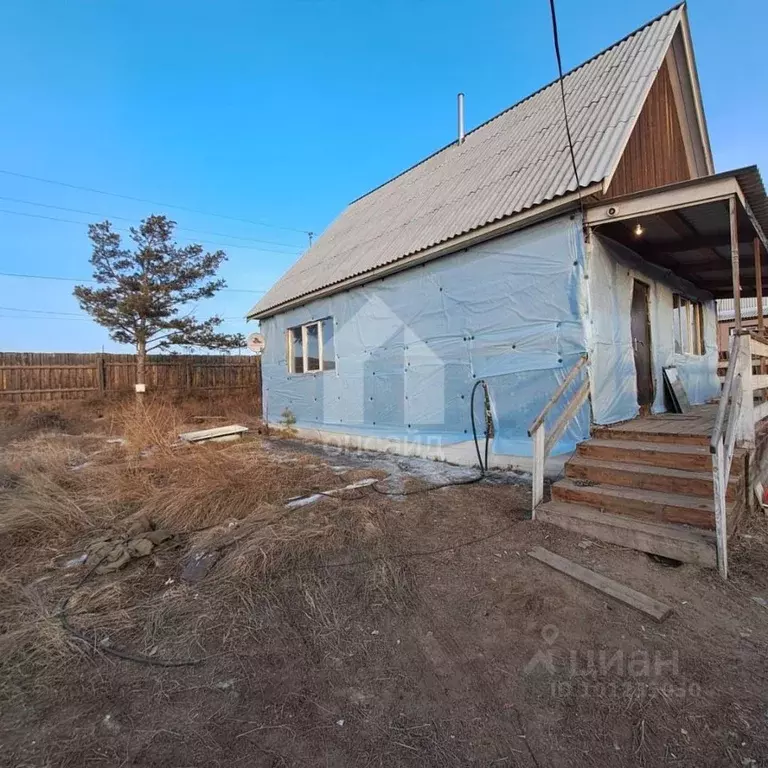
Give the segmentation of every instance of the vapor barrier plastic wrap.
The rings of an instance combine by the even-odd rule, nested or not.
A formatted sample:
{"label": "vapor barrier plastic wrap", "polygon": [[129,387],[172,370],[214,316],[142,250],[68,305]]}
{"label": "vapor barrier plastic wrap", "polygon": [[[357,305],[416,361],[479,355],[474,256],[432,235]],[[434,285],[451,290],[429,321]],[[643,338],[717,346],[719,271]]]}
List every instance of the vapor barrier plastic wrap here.
{"label": "vapor barrier plastic wrap", "polygon": [[[296,417],[296,426],[439,445],[471,440],[470,395],[474,382],[484,378],[489,387],[494,429],[493,453],[520,456],[532,455],[528,427],[585,349],[578,292],[583,273],[580,221],[564,217],[460,252],[262,321],[267,344],[263,357],[266,417],[277,423],[286,408]],[[286,359],[285,329],[323,318],[333,318],[336,370],[307,374],[288,374]],[[569,427],[553,453],[566,451],[588,436],[589,418],[586,406]],[[475,411],[481,434],[485,423],[480,390]],[[562,405],[550,416],[554,422]]]}
{"label": "vapor barrier plastic wrap", "polygon": [[[666,411],[664,399],[663,367],[676,365],[691,404],[701,404],[719,395],[719,384],[716,373],[717,359],[717,327],[715,303],[711,295],[669,273],[642,260],[634,252],[611,240],[597,235],[594,239],[588,275],[590,305],[589,326],[589,340],[592,375],[593,417],[597,424],[608,424],[629,419],[638,415],[636,376],[631,336],[630,313],[634,279],[642,280],[650,286],[650,308],[652,359],[655,387],[654,412]],[[675,352],[673,321],[673,292],[703,302],[705,355],[680,354]]]}

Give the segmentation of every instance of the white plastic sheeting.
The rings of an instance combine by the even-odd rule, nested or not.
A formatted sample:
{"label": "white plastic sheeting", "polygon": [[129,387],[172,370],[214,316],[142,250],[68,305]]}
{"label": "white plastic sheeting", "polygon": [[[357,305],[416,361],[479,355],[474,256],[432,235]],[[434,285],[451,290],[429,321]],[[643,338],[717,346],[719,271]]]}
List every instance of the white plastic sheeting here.
{"label": "white plastic sheeting", "polygon": [[[563,217],[492,241],[263,320],[260,326],[266,338],[263,366],[265,419],[279,423],[286,409],[295,417],[297,426],[437,445],[471,441],[470,396],[474,383],[483,378],[489,386],[494,433],[493,450],[496,455],[531,456],[528,427],[585,349],[581,291],[583,280],[583,243],[579,218]],[[336,370],[304,374],[287,373],[285,329],[323,318],[333,318]],[[552,453],[567,452],[589,435],[589,410],[585,404]],[[480,389],[474,410],[481,435],[485,424]],[[565,403],[565,398],[549,418],[554,422]]]}
{"label": "white plastic sheeting", "polygon": [[[652,360],[655,383],[655,398],[652,408],[654,413],[666,411],[662,367],[676,366],[692,404],[700,404],[718,396],[720,388],[716,374],[717,356],[717,324],[715,303],[711,295],[662,269],[643,261],[632,251],[609,239],[595,235],[588,267],[588,279],[590,308],[587,334],[591,369],[593,418],[597,424],[608,424],[629,419],[638,415],[636,376],[631,336],[630,311],[634,278],[638,278],[650,285],[650,307]],[[703,303],[705,355],[675,354],[673,327],[673,296],[675,292]]]}

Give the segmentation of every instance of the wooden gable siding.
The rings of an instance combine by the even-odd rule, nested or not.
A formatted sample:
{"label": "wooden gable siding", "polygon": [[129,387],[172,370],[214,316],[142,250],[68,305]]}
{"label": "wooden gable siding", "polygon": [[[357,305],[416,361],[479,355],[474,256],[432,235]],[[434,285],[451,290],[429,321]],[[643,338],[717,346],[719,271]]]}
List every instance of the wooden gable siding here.
{"label": "wooden gable siding", "polygon": [[666,60],[660,69],[640,114],[607,192],[607,197],[614,197],[629,193],[645,190],[672,183],[691,179],[692,175],[688,163],[668,68]]}

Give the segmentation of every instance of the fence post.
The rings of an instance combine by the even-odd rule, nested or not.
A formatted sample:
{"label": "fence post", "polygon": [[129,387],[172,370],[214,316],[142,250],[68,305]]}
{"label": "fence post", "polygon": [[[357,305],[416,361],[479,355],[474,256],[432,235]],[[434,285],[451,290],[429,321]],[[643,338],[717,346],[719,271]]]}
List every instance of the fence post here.
{"label": "fence post", "polygon": [[106,387],[106,372],[105,361],[103,355],[99,355],[96,364],[96,375],[98,388],[100,397],[104,398]]}
{"label": "fence post", "polygon": [[192,368],[190,363],[187,358],[184,365],[184,372],[185,388],[187,392],[192,390],[193,377],[192,376]]}

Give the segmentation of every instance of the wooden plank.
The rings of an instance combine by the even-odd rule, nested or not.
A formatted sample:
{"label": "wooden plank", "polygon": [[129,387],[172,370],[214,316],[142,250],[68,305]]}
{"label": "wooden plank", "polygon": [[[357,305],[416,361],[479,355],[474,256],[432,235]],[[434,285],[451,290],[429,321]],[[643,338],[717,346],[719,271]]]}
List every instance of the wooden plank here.
{"label": "wooden plank", "polygon": [[535,430],[542,424],[551,409],[574,380],[587,361],[587,356],[582,356],[569,372],[563,381],[552,395],[547,403],[531,425],[528,431],[529,437],[532,437]]}
{"label": "wooden plank", "polygon": [[537,426],[533,433],[533,471],[532,494],[532,519],[535,519],[536,513],[536,508],[543,499],[544,487],[544,482],[545,452],[544,448],[545,442],[545,428],[543,423]]}
{"label": "wooden plank", "polygon": [[726,580],[728,573],[727,550],[727,527],[725,493],[726,476],[725,471],[725,453],[724,442],[721,438],[717,444],[713,459],[713,471],[715,518],[717,541],[717,556],[719,573]]}
{"label": "wooden plank", "polygon": [[[713,493],[712,475],[710,471],[689,471],[672,468],[661,468],[648,465],[596,460],[577,455],[569,460],[564,468],[566,477],[581,480],[588,480],[599,484],[696,496],[711,498]],[[735,476],[728,486],[728,501],[735,501],[738,493],[738,488]]]}
{"label": "wooden plank", "polygon": [[528,553],[531,557],[568,576],[597,590],[643,613],[659,623],[663,621],[671,614],[671,608],[665,604],[615,581],[564,558],[541,547],[536,547]]}
{"label": "wooden plank", "polygon": [[536,520],[549,523],[582,535],[638,551],[653,553],[684,562],[694,563],[703,567],[716,568],[717,564],[715,538],[711,532],[703,530],[696,531],[680,526],[645,522],[637,519],[573,504],[552,501],[539,506]]}
{"label": "wooden plank", "polygon": [[548,456],[568,425],[575,416],[586,400],[589,395],[590,389],[590,383],[587,377],[571,401],[552,427],[545,442],[544,449],[545,458]]}
{"label": "wooden plank", "polygon": [[740,275],[739,252],[738,230],[737,207],[737,196],[732,194],[729,198],[729,208],[731,255],[732,282],[734,301],[734,317],[735,323],[734,328],[736,335],[742,330],[741,318],[741,296]]}
{"label": "wooden plank", "polygon": [[764,374],[757,375],[752,375],[752,386],[753,390],[757,390],[761,389],[768,388],[768,375]]}
{"label": "wooden plank", "polygon": [[759,237],[755,236],[753,241],[754,261],[755,269],[756,291],[757,326],[759,335],[764,335],[763,295],[762,288],[762,266],[761,243]]}
{"label": "wooden plank", "polygon": [[615,487],[600,485],[579,485],[569,478],[565,478],[552,485],[552,500],[562,501],[604,510],[612,513],[621,514],[648,522],[689,525],[710,530],[715,528],[714,505],[713,498],[624,487]]}
{"label": "wooden plank", "polygon": [[754,419],[756,424],[760,421],[768,416],[768,401],[766,401],[754,406]]}
{"label": "wooden plank", "polygon": [[720,441],[725,424],[725,418],[729,399],[732,395],[738,360],[739,345],[743,343],[741,335],[733,335],[731,339],[729,351],[729,359],[731,362],[727,370],[722,392],[718,405],[717,413],[711,436],[710,447],[711,452],[714,453],[717,445]]}
{"label": "wooden plank", "polygon": [[749,338],[750,350],[751,355],[761,357],[768,357],[768,344],[765,343],[755,338],[750,336]]}
{"label": "wooden plank", "polygon": [[188,442],[200,442],[210,440],[237,439],[241,437],[244,433],[248,432],[248,428],[241,425],[230,425],[219,427],[179,434],[179,437]]}

